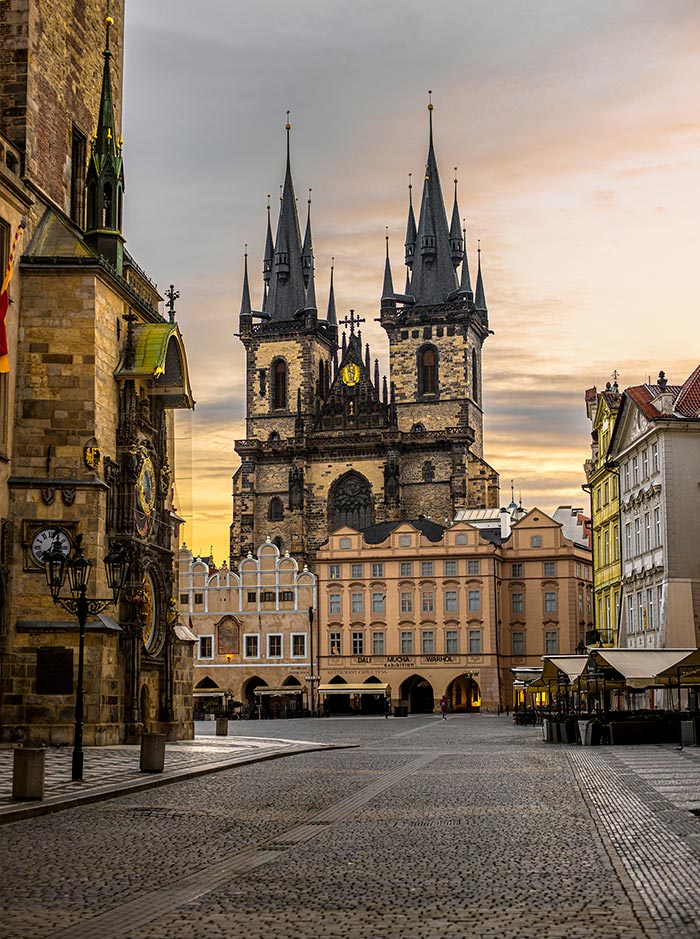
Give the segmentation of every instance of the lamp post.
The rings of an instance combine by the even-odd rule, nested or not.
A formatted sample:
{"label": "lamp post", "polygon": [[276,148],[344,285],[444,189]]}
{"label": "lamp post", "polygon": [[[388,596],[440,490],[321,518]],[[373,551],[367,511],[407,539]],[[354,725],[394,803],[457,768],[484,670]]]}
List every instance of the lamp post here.
{"label": "lamp post", "polygon": [[[88,615],[97,615],[119,599],[119,594],[127,579],[129,568],[129,560],[123,548],[119,548],[104,558],[107,582],[114,596],[108,599],[88,599],[86,595],[92,563],[82,552],[82,535],[77,535],[74,554],[67,558],[61,549],[57,538],[44,559],[46,580],[54,603],[77,617],[79,625],[79,641],[78,670],[76,694],[74,746],[72,756],[72,781],[83,781],[83,717],[84,713],[83,692],[85,629]],[[59,595],[67,575],[72,596],[65,599]]]}

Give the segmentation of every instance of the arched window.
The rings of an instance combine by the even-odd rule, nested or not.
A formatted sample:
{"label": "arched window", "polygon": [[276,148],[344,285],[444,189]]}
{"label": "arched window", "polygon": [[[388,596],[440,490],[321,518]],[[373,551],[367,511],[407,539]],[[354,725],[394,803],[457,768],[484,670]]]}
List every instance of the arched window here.
{"label": "arched window", "polygon": [[433,482],[435,478],[435,470],[434,466],[432,462],[428,460],[424,462],[422,472],[424,482]]}
{"label": "arched window", "polygon": [[285,361],[281,359],[277,359],[273,364],[273,409],[287,409],[287,366]]}
{"label": "arched window", "polygon": [[269,506],[269,514],[268,516],[270,521],[281,521],[283,518],[283,504],[280,498],[275,497],[271,499]]}
{"label": "arched window", "polygon": [[334,483],[329,493],[329,526],[332,531],[346,524],[356,530],[361,531],[374,523],[374,504],[370,485],[366,478],[351,470]]}
{"label": "arched window", "polygon": [[475,349],[472,349],[472,397],[475,402],[478,403],[478,382],[477,359],[477,354]]}
{"label": "arched window", "polygon": [[418,357],[418,389],[420,395],[436,394],[438,390],[438,362],[437,351],[434,346],[425,346],[419,350]]}

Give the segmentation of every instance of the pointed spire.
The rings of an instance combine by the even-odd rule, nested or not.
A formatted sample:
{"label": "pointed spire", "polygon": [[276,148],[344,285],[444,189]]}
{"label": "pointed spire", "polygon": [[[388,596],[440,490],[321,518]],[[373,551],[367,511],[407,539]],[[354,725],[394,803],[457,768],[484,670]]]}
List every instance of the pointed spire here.
{"label": "pointed spire", "polygon": [[285,176],[282,191],[272,267],[272,273],[267,301],[267,309],[273,321],[290,320],[294,318],[296,312],[306,306],[306,288],[301,259],[301,239],[294,188],[291,173],[289,112],[287,112],[287,122],[285,126],[287,142],[287,154]]}
{"label": "pointed spire", "polygon": [[334,291],[334,259],[332,256],[331,261],[330,283],[327,316],[326,318],[329,325],[337,326],[336,309]]}
{"label": "pointed spire", "polygon": [[460,292],[466,295],[469,299],[473,299],[473,293],[470,278],[470,274],[468,260],[466,233],[466,220],[464,220],[464,226],[462,230],[463,237],[464,253],[461,272],[460,285]]}
{"label": "pointed spire", "polygon": [[408,187],[409,193],[409,206],[405,244],[405,264],[410,269],[413,263],[415,251],[416,235],[417,232],[412,200],[412,174],[409,172],[409,183]]}
{"label": "pointed spire", "polygon": [[307,220],[301,256],[302,260],[302,266],[305,283],[308,287],[310,272],[313,268],[313,252],[310,215],[311,209],[311,197],[312,189],[308,189],[309,194],[307,202]]}
{"label": "pointed spire", "polygon": [[411,272],[411,293],[419,304],[442,303],[458,286],[453,261],[447,217],[441,188],[433,141],[433,107],[431,99],[428,107],[430,124],[429,131],[429,143],[420,216],[416,238],[416,249]]}
{"label": "pointed spire", "polygon": [[265,247],[263,262],[263,279],[268,285],[271,277],[272,264],[274,255],[274,245],[271,228],[270,207],[270,194],[267,195],[267,227]]}
{"label": "pointed spire", "polygon": [[386,250],[384,278],[381,302],[381,307],[391,306],[395,306],[394,292],[389,253],[389,230],[387,226],[386,231]]}
{"label": "pointed spire", "polygon": [[454,190],[454,200],[450,231],[450,242],[452,259],[455,269],[458,267],[464,255],[464,244],[460,227],[460,215],[458,206],[457,191],[458,180],[457,177],[457,167],[455,167]]}
{"label": "pointed spire", "polygon": [[374,367],[374,387],[378,394],[379,391],[380,378],[379,367],[379,362],[377,358],[375,358]]}
{"label": "pointed spire", "polygon": [[370,355],[370,348],[368,342],[365,345],[365,368],[368,379],[370,375],[371,364]]}
{"label": "pointed spire", "polygon": [[244,260],[244,275],[240,314],[242,316],[250,316],[251,312],[251,306],[248,273],[248,259],[247,244],[245,245]]}
{"label": "pointed spire", "polygon": [[112,56],[110,48],[110,29],[114,22],[109,12],[105,17],[105,48],[103,52],[104,63],[99,115],[96,133],[94,140],[94,151],[101,155],[108,155],[114,158],[118,155],[118,144],[114,119],[111,83],[110,61]]}
{"label": "pointed spire", "polygon": [[313,261],[313,255],[311,255],[311,262],[308,275],[306,296],[305,309],[317,311],[317,305],[315,289],[315,281]]}
{"label": "pointed spire", "polygon": [[478,270],[474,304],[478,310],[485,312],[487,311],[481,266],[481,254],[480,239],[478,242]]}

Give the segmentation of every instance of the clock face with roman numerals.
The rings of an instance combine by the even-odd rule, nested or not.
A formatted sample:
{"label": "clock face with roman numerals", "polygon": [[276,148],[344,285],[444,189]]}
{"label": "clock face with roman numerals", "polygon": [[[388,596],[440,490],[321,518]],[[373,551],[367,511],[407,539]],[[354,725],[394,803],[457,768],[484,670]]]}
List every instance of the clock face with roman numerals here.
{"label": "clock face with roman numerals", "polygon": [[37,531],[33,536],[31,543],[31,553],[33,558],[37,564],[42,565],[45,563],[45,558],[56,543],[65,556],[69,555],[71,551],[71,542],[66,532],[59,528],[51,527]]}

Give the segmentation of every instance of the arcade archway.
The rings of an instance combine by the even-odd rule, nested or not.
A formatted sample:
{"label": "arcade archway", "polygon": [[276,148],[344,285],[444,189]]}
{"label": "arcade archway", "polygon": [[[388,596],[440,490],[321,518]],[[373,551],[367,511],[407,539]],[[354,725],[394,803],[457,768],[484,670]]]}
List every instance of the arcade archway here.
{"label": "arcade archway", "polygon": [[449,685],[446,693],[451,713],[472,713],[480,711],[481,701],[481,692],[477,682],[473,676],[467,674],[463,674],[455,678]]}
{"label": "arcade archway", "polygon": [[433,688],[427,680],[419,675],[413,675],[403,681],[400,687],[399,696],[401,701],[408,701],[408,709],[409,713],[433,713],[435,704]]}

